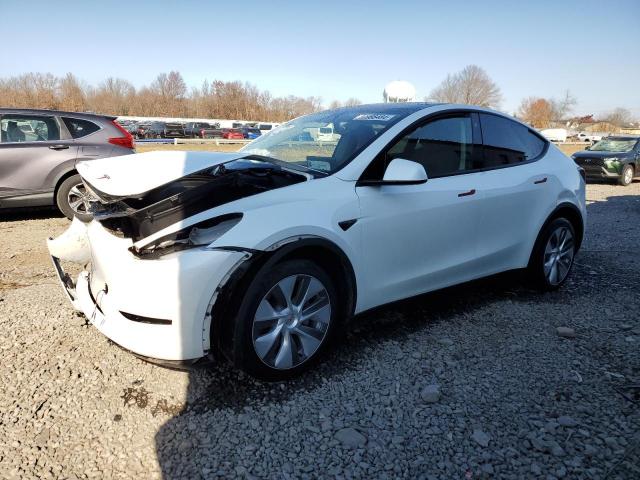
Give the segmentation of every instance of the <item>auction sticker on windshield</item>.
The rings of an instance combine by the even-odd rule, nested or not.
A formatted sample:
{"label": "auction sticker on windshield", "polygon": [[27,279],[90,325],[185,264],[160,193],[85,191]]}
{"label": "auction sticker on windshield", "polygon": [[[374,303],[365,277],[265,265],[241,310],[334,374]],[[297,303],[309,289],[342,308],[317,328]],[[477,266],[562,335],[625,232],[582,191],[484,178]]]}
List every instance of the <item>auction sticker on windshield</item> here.
{"label": "auction sticker on windshield", "polygon": [[397,115],[391,114],[376,114],[370,113],[372,114],[360,114],[355,117],[354,116],[354,120],[365,120],[372,121],[370,120],[379,121],[383,121],[385,122],[390,120],[396,116]]}

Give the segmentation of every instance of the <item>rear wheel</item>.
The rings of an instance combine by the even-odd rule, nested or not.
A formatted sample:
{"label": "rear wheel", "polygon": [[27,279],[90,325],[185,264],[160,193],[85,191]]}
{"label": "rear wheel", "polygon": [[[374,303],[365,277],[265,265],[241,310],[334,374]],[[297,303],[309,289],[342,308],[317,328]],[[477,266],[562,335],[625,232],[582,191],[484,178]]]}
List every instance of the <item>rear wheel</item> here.
{"label": "rear wheel", "polygon": [[618,183],[623,186],[627,186],[631,184],[633,179],[634,174],[634,170],[632,165],[627,164],[623,167],[620,178],[619,177]]}
{"label": "rear wheel", "polygon": [[57,191],[56,198],[56,203],[61,212],[69,219],[76,217],[85,222],[89,222],[92,217],[88,211],[90,200],[90,195],[83,183],[80,175],[72,175],[61,183]]}
{"label": "rear wheel", "polygon": [[537,241],[529,263],[529,272],[532,280],[539,289],[548,291],[557,289],[565,282],[569,275],[572,267],[577,244],[575,231],[573,225],[564,217],[555,219],[545,226]]}
{"label": "rear wheel", "polygon": [[307,260],[296,259],[287,261],[259,273],[250,285],[238,310],[234,339],[234,357],[237,365],[251,375],[262,380],[273,381],[289,379],[310,368],[322,355],[332,339],[338,320],[337,292],[329,275],[315,263]]}

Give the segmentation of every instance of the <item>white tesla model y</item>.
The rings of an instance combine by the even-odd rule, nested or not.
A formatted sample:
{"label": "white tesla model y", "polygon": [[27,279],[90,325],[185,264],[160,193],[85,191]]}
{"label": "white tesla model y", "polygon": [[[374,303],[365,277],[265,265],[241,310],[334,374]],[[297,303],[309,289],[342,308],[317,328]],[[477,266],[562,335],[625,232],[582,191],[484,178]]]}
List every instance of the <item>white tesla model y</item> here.
{"label": "white tesla model y", "polygon": [[[75,308],[83,312],[100,331],[121,346],[141,356],[171,364],[190,364],[218,352],[252,375],[265,379],[285,379],[306,369],[315,362],[351,315],[386,303],[511,269],[528,269],[532,280],[543,290],[557,289],[568,277],[585,229],[585,182],[577,165],[530,127],[495,111],[460,105],[407,103],[357,106],[320,112],[289,121],[234,153],[182,152],[154,152],[78,163],[77,169],[95,200],[90,207],[95,219],[86,225],[77,220],[59,238],[49,240],[49,250],[65,290]],[[63,269],[65,260],[80,263],[85,267],[75,281]]]}

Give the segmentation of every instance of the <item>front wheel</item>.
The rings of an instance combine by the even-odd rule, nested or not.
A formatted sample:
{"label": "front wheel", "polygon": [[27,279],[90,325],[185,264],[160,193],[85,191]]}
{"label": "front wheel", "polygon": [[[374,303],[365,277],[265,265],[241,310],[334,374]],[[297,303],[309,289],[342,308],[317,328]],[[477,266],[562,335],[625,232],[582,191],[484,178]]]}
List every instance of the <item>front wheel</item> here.
{"label": "front wheel", "polygon": [[67,218],[72,219],[76,217],[84,222],[89,222],[92,217],[88,210],[91,197],[83,183],[80,175],[72,175],[61,183],[57,191],[56,198],[56,203],[59,209]]}
{"label": "front wheel", "polygon": [[572,267],[577,245],[574,227],[566,218],[557,218],[544,227],[536,242],[528,268],[531,279],[536,287],[544,291],[556,290],[565,282],[569,275]]}
{"label": "front wheel", "polygon": [[622,186],[627,186],[631,184],[633,179],[634,171],[633,166],[628,164],[623,167],[621,175],[618,182]]}
{"label": "front wheel", "polygon": [[329,275],[315,263],[308,260],[297,259],[283,262],[270,269],[259,272],[248,288],[238,311],[233,342],[234,358],[237,365],[251,375],[261,380],[274,381],[290,379],[308,369],[322,356],[330,342],[338,322],[337,292]]}

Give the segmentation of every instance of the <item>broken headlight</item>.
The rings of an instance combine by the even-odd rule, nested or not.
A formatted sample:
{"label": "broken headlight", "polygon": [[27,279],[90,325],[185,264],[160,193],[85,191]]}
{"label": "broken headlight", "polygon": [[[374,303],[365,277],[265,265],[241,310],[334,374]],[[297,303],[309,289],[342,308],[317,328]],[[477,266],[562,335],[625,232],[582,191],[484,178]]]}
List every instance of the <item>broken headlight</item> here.
{"label": "broken headlight", "polygon": [[207,246],[216,240],[238,223],[242,217],[242,213],[224,215],[210,219],[194,224],[172,233],[158,238],[151,242],[141,247],[132,246],[129,250],[135,255],[142,258],[154,258],[174,252],[197,247]]}

